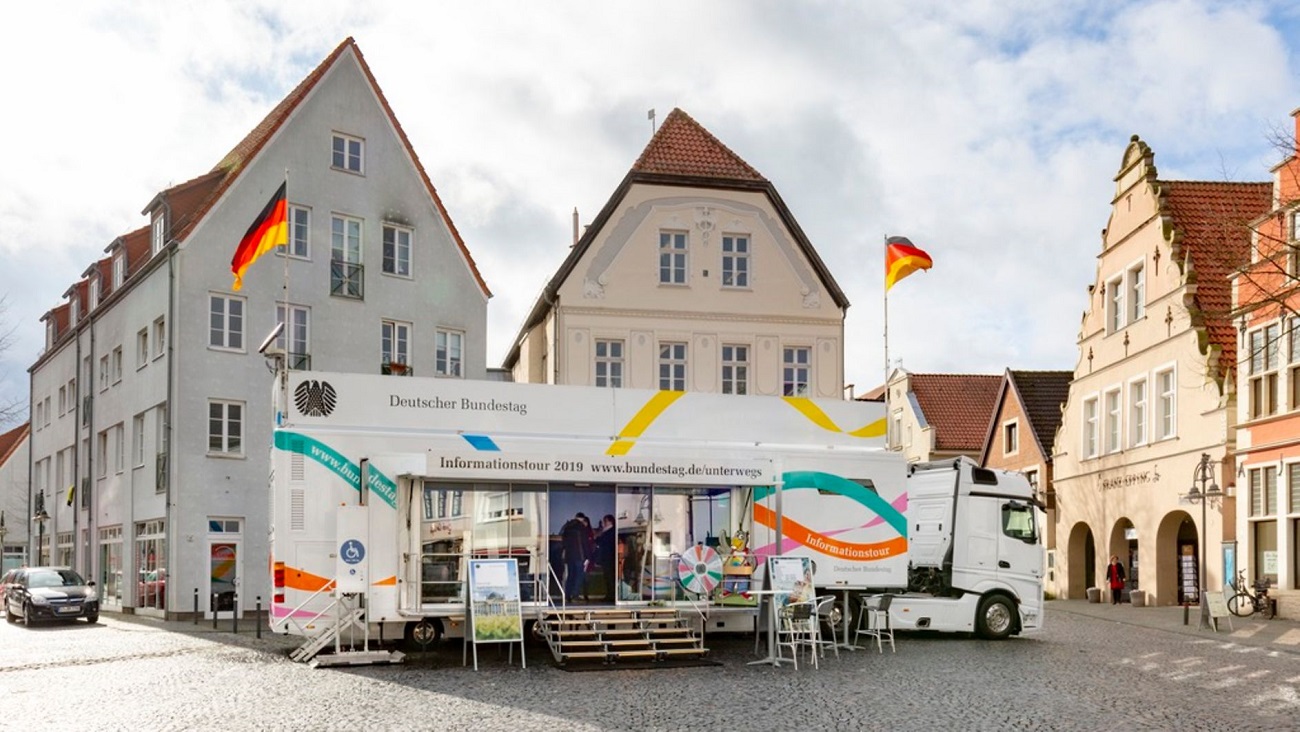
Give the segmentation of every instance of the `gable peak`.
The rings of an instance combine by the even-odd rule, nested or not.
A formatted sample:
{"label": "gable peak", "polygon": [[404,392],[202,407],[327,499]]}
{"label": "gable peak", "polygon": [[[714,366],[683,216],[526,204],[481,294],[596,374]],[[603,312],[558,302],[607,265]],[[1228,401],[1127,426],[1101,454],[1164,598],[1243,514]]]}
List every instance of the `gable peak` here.
{"label": "gable peak", "polygon": [[748,181],[766,184],[766,179],[683,110],[674,107],[656,132],[632,168],[631,172]]}

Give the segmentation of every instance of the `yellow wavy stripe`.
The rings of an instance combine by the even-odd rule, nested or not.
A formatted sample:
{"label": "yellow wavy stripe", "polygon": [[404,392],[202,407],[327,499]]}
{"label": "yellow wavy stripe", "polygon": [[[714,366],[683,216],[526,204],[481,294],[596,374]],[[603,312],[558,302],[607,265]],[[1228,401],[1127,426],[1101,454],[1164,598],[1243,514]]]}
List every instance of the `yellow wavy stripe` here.
{"label": "yellow wavy stripe", "polygon": [[808,398],[804,397],[786,397],[784,400],[816,425],[828,431],[847,434],[854,437],[861,438],[881,437],[886,434],[887,423],[885,418],[881,418],[858,429],[851,431],[842,430],[823,410]]}
{"label": "yellow wavy stripe", "polygon": [[630,451],[635,443],[635,438],[639,437],[663,412],[686,392],[680,391],[672,391],[664,390],[656,393],[632,418],[619,433],[618,438],[607,450],[607,455],[623,455]]}

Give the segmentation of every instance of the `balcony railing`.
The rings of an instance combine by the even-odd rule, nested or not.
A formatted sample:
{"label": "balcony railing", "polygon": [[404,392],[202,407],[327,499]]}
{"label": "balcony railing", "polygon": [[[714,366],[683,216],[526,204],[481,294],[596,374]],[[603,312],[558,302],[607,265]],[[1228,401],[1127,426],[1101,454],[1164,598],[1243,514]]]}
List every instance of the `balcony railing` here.
{"label": "balcony railing", "polygon": [[311,370],[311,358],[310,354],[304,353],[288,353],[286,356],[286,364],[288,369],[292,370],[307,371]]}
{"label": "balcony railing", "polygon": [[360,264],[341,261],[331,261],[331,272],[330,295],[359,299],[364,299],[363,276],[364,266]]}
{"label": "balcony railing", "polygon": [[399,362],[383,362],[381,365],[381,374],[386,375],[413,376],[413,367],[408,364]]}

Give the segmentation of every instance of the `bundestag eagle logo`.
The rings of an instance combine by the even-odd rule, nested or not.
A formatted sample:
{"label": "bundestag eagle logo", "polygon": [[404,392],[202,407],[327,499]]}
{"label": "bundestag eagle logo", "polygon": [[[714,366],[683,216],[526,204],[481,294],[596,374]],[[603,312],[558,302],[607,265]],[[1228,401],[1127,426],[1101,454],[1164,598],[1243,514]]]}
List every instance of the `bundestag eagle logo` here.
{"label": "bundestag eagle logo", "polygon": [[299,412],[306,416],[317,417],[325,417],[330,415],[336,405],[337,399],[336,390],[326,381],[306,380],[300,383],[294,392],[294,400]]}

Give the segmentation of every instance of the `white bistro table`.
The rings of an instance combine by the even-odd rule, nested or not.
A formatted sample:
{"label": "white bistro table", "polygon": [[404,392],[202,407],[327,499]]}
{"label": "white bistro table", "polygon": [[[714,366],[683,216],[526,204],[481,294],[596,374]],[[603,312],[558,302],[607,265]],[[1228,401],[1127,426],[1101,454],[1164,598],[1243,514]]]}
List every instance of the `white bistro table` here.
{"label": "white bistro table", "polygon": [[750,662],[746,665],[759,665],[768,664],[779,667],[782,660],[790,660],[793,665],[793,660],[780,658],[776,652],[776,632],[777,596],[790,594],[789,590],[750,590],[749,594],[759,597],[759,603],[761,608],[764,596],[768,598],[767,605],[768,609],[767,632],[767,656],[762,659]]}

